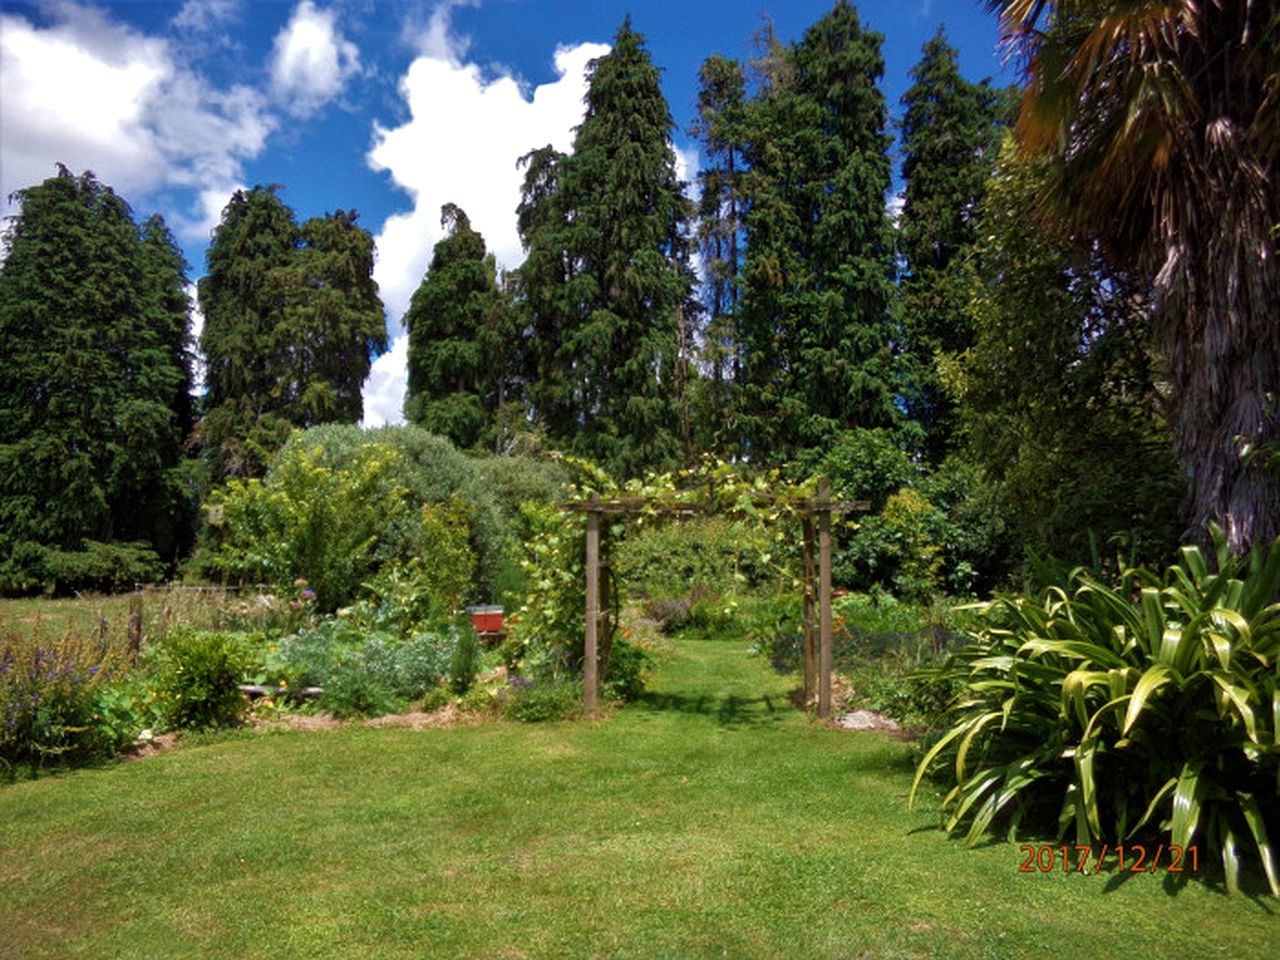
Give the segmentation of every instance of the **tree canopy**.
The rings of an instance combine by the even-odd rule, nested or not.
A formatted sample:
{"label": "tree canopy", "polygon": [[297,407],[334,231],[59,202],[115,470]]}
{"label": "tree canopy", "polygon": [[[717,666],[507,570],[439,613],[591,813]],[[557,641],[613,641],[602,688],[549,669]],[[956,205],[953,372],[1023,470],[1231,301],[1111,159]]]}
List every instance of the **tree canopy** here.
{"label": "tree canopy", "polygon": [[505,403],[517,400],[513,384],[516,346],[515,310],[498,286],[494,257],[487,253],[483,237],[473,229],[465,212],[451,203],[443,206],[441,222],[450,232],[436,244],[428,272],[414,295],[404,321],[408,332],[408,381],[405,409],[406,420],[452,440],[459,448],[493,448],[500,440],[499,412]]}
{"label": "tree canopy", "polygon": [[356,222],[358,214],[341,210],[299,224],[271,186],[236,192],[226,206],[207,253],[208,274],[199,282],[199,300],[205,319],[200,345],[206,361],[206,394],[201,436],[219,475],[257,475],[291,429],[329,422],[357,422],[363,414],[361,390],[376,351],[386,347],[385,320],[373,276],[373,240]]}
{"label": "tree canopy", "polygon": [[748,110],[744,133],[749,171],[744,177],[746,251],[741,274],[742,422],[750,455],[776,462],[828,443],[842,428],[887,426],[896,420],[889,322],[891,246],[885,199],[890,179],[886,105],[878,84],[883,72],[880,34],[864,29],[854,7],[841,1],[790,47],[766,36],[764,55],[756,66],[762,83]]}
{"label": "tree canopy", "polygon": [[680,331],[692,284],[683,232],[688,211],[675,170],[671,141],[672,119],[641,35],[631,29],[629,17],[616,34],[611,52],[590,64],[584,117],[568,156],[546,147],[528,154],[519,223],[528,257],[519,279],[531,314],[531,348],[528,377],[531,413],[553,439],[626,475],[674,463],[680,454]]}
{"label": "tree canopy", "polygon": [[40,586],[109,585],[159,573],[158,557],[171,561],[191,544],[191,516],[177,472],[191,424],[189,322],[184,262],[161,218],[153,217],[139,229],[126,202],[88,172],[77,177],[61,165],[56,176],[16,194],[21,208],[5,233],[6,255],[0,266],[0,340],[5,346],[0,368],[0,586],[18,590]]}

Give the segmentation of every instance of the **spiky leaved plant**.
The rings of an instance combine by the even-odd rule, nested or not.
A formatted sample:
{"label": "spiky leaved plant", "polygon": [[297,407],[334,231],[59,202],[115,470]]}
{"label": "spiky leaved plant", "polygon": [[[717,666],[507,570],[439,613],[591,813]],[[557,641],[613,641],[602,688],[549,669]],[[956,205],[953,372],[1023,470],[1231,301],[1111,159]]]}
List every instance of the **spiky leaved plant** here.
{"label": "spiky leaved plant", "polygon": [[1002,596],[982,606],[984,627],[934,671],[939,680],[961,680],[965,691],[954,706],[956,722],[922,759],[912,789],[912,801],[926,773],[942,760],[953,763],[956,783],[942,802],[946,830],[966,829],[970,843],[1002,823],[1014,834],[1023,823],[1044,825],[1056,811],[1061,836],[1073,829],[1077,844],[1123,843],[1151,837],[1184,848],[1194,845],[1221,858],[1228,890],[1237,890],[1242,861],[1260,864],[1274,895],[1280,896],[1280,866],[1270,840],[1280,829],[1280,613],[1280,544],[1238,559],[1228,552],[1222,532],[1215,529],[1216,567],[1194,546],[1183,548],[1179,562],[1161,577],[1143,568],[1126,571],[1117,590],[1082,569],[1072,572],[1067,587],[1047,587],[1036,596]]}

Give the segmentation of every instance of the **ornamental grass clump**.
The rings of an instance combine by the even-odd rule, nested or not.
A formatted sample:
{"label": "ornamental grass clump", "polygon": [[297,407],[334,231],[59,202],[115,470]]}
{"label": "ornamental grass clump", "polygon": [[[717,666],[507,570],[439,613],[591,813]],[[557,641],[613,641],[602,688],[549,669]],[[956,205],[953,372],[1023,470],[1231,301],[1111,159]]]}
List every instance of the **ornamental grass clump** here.
{"label": "ornamental grass clump", "polygon": [[955,722],[919,763],[911,799],[928,772],[943,762],[954,770],[955,784],[942,801],[945,830],[964,832],[971,843],[1002,824],[1013,834],[1023,827],[1074,834],[1076,844],[1093,846],[1144,841],[1199,848],[1200,857],[1220,860],[1228,890],[1238,890],[1242,868],[1260,867],[1273,894],[1280,897],[1280,870],[1273,841],[1280,832],[1280,604],[1273,602],[1280,587],[1280,545],[1239,558],[1230,556],[1216,530],[1216,570],[1198,547],[1183,547],[1180,562],[1160,577],[1145,567],[1126,571],[1117,590],[1082,570],[1073,571],[1066,587],[1048,587],[1034,597],[1000,597],[982,607],[983,626],[931,673],[940,682],[960,682],[963,691],[953,708]]}

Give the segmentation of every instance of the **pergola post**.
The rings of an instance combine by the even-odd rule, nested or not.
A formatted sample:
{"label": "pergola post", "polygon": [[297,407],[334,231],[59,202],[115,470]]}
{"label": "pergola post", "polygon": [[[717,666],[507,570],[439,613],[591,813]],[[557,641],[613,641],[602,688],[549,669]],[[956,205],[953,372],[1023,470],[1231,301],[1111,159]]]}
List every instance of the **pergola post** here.
{"label": "pergola post", "polygon": [[820,481],[818,511],[819,555],[819,598],[820,614],[819,618],[820,672],[818,714],[821,719],[829,719],[832,713],[832,680],[833,666],[832,633],[831,539],[830,533],[831,506],[829,481],[825,477]]}
{"label": "pergola post", "polygon": [[802,516],[803,536],[802,554],[804,592],[803,597],[803,705],[807,709],[815,702],[817,685],[816,678],[817,669],[815,644],[816,626],[816,597],[817,591],[814,549],[815,532],[812,514],[806,513]]}
{"label": "pergola post", "polygon": [[584,684],[584,707],[588,717],[598,717],[598,679],[597,670],[599,578],[599,531],[601,514],[598,494],[592,493],[587,512],[586,545],[586,594],[584,664],[583,674]]}

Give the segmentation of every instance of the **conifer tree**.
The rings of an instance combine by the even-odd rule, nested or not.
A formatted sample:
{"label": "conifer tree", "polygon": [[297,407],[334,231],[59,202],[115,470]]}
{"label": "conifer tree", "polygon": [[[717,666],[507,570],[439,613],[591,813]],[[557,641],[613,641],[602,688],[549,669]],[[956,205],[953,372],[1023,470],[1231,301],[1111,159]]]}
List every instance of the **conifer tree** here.
{"label": "conifer tree", "polygon": [[700,447],[735,453],[738,440],[735,410],[736,387],[741,377],[741,338],[738,328],[739,275],[743,250],[742,235],[746,92],[743,70],[737,61],[714,55],[701,66],[697,118],[690,132],[700,140],[705,163],[698,175],[699,194],[696,235],[703,266],[703,304],[707,315],[702,351],[703,364],[708,374],[698,397],[699,421],[703,428]]}
{"label": "conifer tree", "polygon": [[548,147],[529,154],[519,221],[528,257],[520,278],[532,315],[536,379],[529,383],[534,413],[555,440],[626,475],[673,463],[679,454],[678,342],[682,312],[688,309],[691,284],[682,229],[689,213],[676,176],[670,138],[673,123],[659,84],[658,72],[628,18],[615,36],[612,52],[591,63],[585,114],[570,155],[562,157]]}
{"label": "conifer tree", "polygon": [[89,173],[76,177],[60,165],[57,176],[17,193],[21,208],[6,232],[6,255],[0,267],[0,340],[5,346],[0,368],[0,590],[21,590],[44,586],[111,586],[158,574],[157,556],[170,559],[183,547],[182,516],[174,475],[190,423],[188,325],[185,265],[161,219],[153,217],[140,232],[125,201]]}
{"label": "conifer tree", "polygon": [[902,99],[905,111],[902,123],[905,193],[898,234],[898,251],[904,271],[901,281],[908,389],[906,396],[908,416],[920,424],[925,458],[937,463],[951,447],[955,417],[953,404],[939,382],[936,361],[939,355],[957,355],[973,341],[965,310],[967,287],[963,277],[949,266],[977,240],[975,225],[988,177],[992,170],[1002,124],[1012,113],[1012,92],[994,90],[986,80],[975,84],[961,77],[956,54],[940,26],[934,37],[925,44],[921,60],[912,71],[914,82]]}
{"label": "conifer tree", "polygon": [[746,141],[750,171],[744,179],[747,249],[742,274],[743,424],[752,457],[782,460],[821,446],[843,428],[884,426],[896,420],[889,328],[891,250],[884,204],[889,181],[885,102],[877,85],[883,72],[879,34],[863,29],[856,10],[842,0],[794,45],[784,46],[768,35],[765,54],[757,64],[762,84],[748,111]]}
{"label": "conifer tree", "polygon": [[516,400],[512,382],[513,343],[519,332],[513,328],[509,306],[498,284],[494,256],[487,252],[483,237],[473,229],[465,212],[452,203],[443,206],[441,222],[449,233],[436,244],[428,271],[413,297],[404,321],[408,331],[408,386],[404,414],[409,421],[448,438],[459,448],[494,448],[500,445],[499,415],[503,405]]}
{"label": "conifer tree", "polygon": [[362,414],[361,388],[376,352],[386,346],[385,321],[373,277],[373,240],[356,222],[357,214],[340,210],[298,226],[294,215],[271,186],[236,192],[226,208],[207,253],[208,274],[199,283],[199,298],[205,321],[200,344],[207,363],[205,413],[199,432],[220,476],[261,474],[268,458],[293,428],[328,422],[357,422]]}

